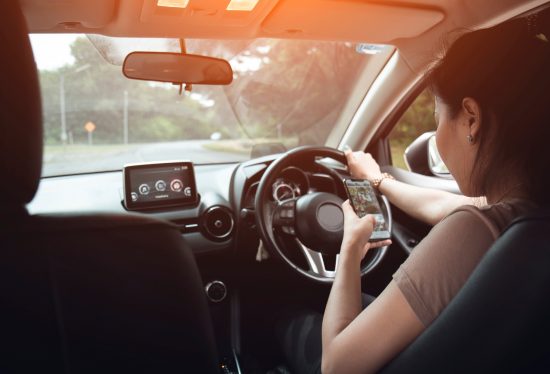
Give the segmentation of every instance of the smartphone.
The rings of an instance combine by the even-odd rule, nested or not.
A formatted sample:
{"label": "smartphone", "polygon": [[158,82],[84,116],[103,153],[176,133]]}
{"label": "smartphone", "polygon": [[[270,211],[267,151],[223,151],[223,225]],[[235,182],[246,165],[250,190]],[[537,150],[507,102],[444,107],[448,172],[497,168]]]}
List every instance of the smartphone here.
{"label": "smartphone", "polygon": [[345,179],[344,182],[350,203],[356,214],[360,217],[370,214],[374,216],[376,223],[372,234],[369,240],[371,242],[385,240],[391,238],[391,234],[388,230],[388,226],[383,214],[375,191],[368,180],[358,179]]}

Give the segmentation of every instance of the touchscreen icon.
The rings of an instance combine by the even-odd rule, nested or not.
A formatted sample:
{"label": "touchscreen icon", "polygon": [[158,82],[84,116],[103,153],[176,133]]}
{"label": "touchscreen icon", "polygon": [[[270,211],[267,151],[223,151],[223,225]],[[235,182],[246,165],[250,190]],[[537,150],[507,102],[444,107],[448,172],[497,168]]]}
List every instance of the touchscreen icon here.
{"label": "touchscreen icon", "polygon": [[157,191],[162,192],[166,190],[166,184],[163,180],[159,180],[155,183],[155,187]]}
{"label": "touchscreen icon", "polygon": [[186,187],[184,190],[184,194],[186,197],[190,197],[191,195],[191,187]]}
{"label": "touchscreen icon", "polygon": [[150,191],[150,189],[148,185],[146,184],[141,184],[138,189],[140,194],[144,195],[148,195]]}
{"label": "touchscreen icon", "polygon": [[138,194],[135,192],[131,192],[131,198],[132,202],[136,202],[138,199]]}
{"label": "touchscreen icon", "polygon": [[182,181],[178,179],[175,179],[171,181],[170,186],[171,190],[175,192],[179,192],[183,189],[183,185]]}

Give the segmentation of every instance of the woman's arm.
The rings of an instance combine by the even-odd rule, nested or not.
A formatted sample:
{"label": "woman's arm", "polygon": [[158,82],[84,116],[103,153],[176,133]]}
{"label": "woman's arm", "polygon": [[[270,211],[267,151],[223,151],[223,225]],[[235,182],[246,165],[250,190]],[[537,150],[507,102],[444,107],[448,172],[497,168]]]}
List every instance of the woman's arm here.
{"label": "woman's arm", "polygon": [[[360,262],[372,244],[367,242],[373,229],[373,216],[366,216],[360,219],[356,216],[348,201],[343,206],[345,217],[344,237],[335,281],[332,287],[323,318],[322,335],[323,352],[322,357],[322,373],[339,373],[374,372],[378,370],[422,332],[424,327],[398,288],[393,281],[384,291],[368,308],[361,312]],[[387,241],[375,245],[387,245]]]}
{"label": "woman's arm", "polygon": [[[460,206],[465,205],[479,205],[479,198],[472,198],[463,196],[440,190],[418,187],[394,180],[388,179],[384,179],[380,184],[379,189],[390,201],[393,204],[408,214],[415,218],[431,225],[435,225],[451,212]],[[371,180],[381,177],[382,174],[379,166],[369,153],[345,151],[350,172],[353,177]]]}
{"label": "woman's arm", "polygon": [[454,210],[463,205],[474,205],[476,201],[472,198],[440,190],[419,187],[407,184],[399,181],[386,178],[380,183],[379,188],[380,192],[388,198],[390,202],[408,214],[417,219],[433,226],[439,222]]}
{"label": "woman's arm", "polygon": [[456,211],[437,224],[415,249],[383,292],[364,310],[360,311],[359,301],[360,277],[359,268],[361,259],[370,247],[368,239],[372,231],[372,219],[369,215],[359,219],[346,201],[343,205],[344,217],[344,234],[336,276],[326,307],[322,329],[322,373],[357,373],[374,372],[380,369],[406,347],[435,320],[455,296],[494,241],[494,230],[478,212],[471,208]]}

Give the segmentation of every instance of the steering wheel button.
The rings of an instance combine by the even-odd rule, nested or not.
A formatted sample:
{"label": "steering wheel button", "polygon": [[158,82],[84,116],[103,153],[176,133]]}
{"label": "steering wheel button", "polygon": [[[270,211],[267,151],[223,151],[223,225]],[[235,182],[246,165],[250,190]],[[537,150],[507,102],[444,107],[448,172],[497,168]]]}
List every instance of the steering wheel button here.
{"label": "steering wheel button", "polygon": [[282,226],[282,229],[284,233],[292,235],[295,235],[295,231],[293,227],[291,226]]}
{"label": "steering wheel button", "polygon": [[292,209],[286,209],[286,216],[290,218],[294,218],[294,210]]}

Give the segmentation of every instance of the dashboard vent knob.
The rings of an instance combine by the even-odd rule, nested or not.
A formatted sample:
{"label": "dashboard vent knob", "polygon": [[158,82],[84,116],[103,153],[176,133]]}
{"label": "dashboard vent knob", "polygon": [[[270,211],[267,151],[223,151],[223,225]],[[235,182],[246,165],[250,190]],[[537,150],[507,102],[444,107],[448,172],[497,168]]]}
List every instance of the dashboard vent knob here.
{"label": "dashboard vent knob", "polygon": [[234,227],[234,221],[232,213],[228,208],[221,206],[213,206],[204,212],[202,219],[202,223],[201,228],[203,229],[203,233],[208,237],[215,240],[224,240],[228,239],[232,232]]}

